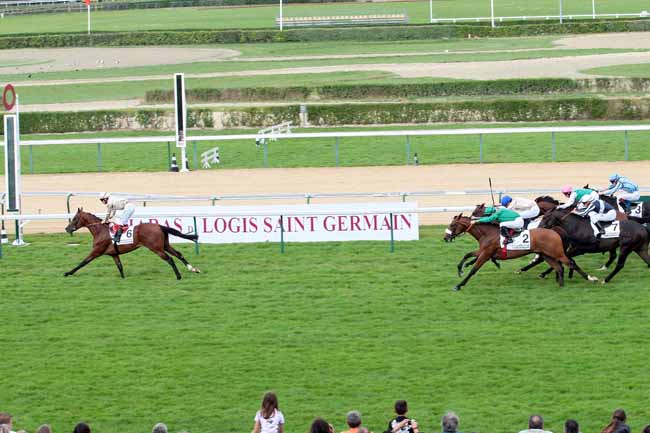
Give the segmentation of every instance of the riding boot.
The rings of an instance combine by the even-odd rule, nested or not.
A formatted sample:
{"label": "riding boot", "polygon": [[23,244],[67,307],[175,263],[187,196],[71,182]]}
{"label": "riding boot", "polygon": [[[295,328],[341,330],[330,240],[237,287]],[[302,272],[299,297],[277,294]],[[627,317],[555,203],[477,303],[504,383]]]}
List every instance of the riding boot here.
{"label": "riding boot", "polygon": [[512,242],[511,231],[509,228],[505,227],[501,227],[501,234],[504,238],[504,246]]}
{"label": "riding boot", "polygon": [[601,222],[598,222],[594,224],[598,230],[598,234],[596,236],[597,239],[600,239],[603,234],[604,236],[605,232]]}
{"label": "riding boot", "polygon": [[123,229],[121,225],[117,230],[114,237],[114,243],[117,244],[119,243],[123,232]]}

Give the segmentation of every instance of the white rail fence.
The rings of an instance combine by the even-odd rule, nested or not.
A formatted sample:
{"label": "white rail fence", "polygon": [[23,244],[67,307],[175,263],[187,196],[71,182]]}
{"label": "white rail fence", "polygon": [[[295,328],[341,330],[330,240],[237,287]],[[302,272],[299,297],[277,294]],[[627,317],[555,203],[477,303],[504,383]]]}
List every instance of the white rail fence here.
{"label": "white rail fence", "polygon": [[[629,161],[629,132],[650,131],[650,125],[631,125],[558,126],[557,126],[529,127],[438,129],[372,130],[321,132],[296,132],[286,133],[278,132],[259,134],[208,135],[195,135],[187,137],[187,142],[193,144],[194,168],[199,169],[199,156],[197,143],[239,140],[249,140],[253,143],[260,140],[264,148],[263,161],[264,168],[269,166],[268,141],[284,140],[328,138],[335,140],[334,153],[335,165],[340,166],[339,147],[339,139],[344,138],[387,137],[402,137],[405,141],[405,163],[412,164],[411,137],[456,136],[478,136],[478,162],[484,163],[484,136],[506,134],[550,134],[551,160],[555,161],[557,157],[556,134],[576,133],[623,132],[624,159]],[[171,143],[175,142],[175,136],[154,136],[145,137],[66,139],[42,139],[20,140],[21,147],[28,147],[28,173],[34,173],[32,150],[34,146],[67,145],[97,145],[97,163],[98,171],[102,172],[102,145],[139,143],[143,145],[157,143],[168,143],[168,160],[171,161]]]}

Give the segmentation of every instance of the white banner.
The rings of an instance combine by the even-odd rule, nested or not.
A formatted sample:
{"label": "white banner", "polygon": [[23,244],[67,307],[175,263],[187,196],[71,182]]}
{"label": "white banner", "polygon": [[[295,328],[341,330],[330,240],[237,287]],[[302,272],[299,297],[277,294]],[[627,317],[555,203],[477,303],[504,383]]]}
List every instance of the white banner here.
{"label": "white banner", "polygon": [[[331,205],[314,204],[306,205],[252,206],[150,207],[137,207],[131,222],[135,224],[150,222],[168,226],[186,233],[194,233],[195,218],[200,243],[238,243],[261,242],[280,242],[282,230],[285,242],[320,242],[329,241],[390,240],[392,223],[394,240],[419,240],[418,213],[410,212],[418,208],[416,203],[363,203],[359,204]],[[221,216],[174,217],[174,212],[179,210],[186,215],[191,212],[201,215],[211,214],[215,215],[226,214]],[[171,235],[171,242],[188,242]],[[392,210],[392,222],[390,215]],[[282,225],[280,220],[282,214]]]}

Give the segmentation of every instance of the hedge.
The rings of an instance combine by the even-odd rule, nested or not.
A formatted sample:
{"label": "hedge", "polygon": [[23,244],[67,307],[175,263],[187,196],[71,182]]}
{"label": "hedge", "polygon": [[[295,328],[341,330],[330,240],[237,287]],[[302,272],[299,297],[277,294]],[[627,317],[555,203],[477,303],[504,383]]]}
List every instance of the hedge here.
{"label": "hedge", "polygon": [[[409,98],[461,96],[487,96],[541,94],[561,94],[581,92],[650,92],[650,78],[601,78],[572,80],[550,78],[548,79],[517,79],[474,81],[458,81],[434,83],[376,84],[349,85],[345,84],[311,87],[300,86],[284,87],[231,88],[227,89],[203,88],[186,90],[188,102],[201,103],[237,101],[280,101],[313,100],[348,100]],[[173,90],[153,90],[145,93],[145,101],[152,104],[173,102]]]}
{"label": "hedge", "polygon": [[[635,120],[650,119],[650,98],[627,98],[604,99],[593,97],[582,97],[551,100],[516,100],[470,101],[435,103],[392,103],[320,105],[316,104],[308,106],[309,123],[316,126],[403,124],[416,124],[446,122],[517,122],[575,120]],[[110,110],[79,112],[29,112],[21,114],[21,134],[145,129],[174,130],[174,116],[172,110],[143,109],[139,110]],[[188,127],[195,128],[262,127],[287,121],[299,124],[299,105],[286,106],[230,108],[226,109],[192,109],[188,111]]]}
{"label": "hedge", "polygon": [[116,32],[86,34],[82,33],[38,34],[26,34],[0,37],[0,49],[99,46],[146,46],[223,44],[246,43],[347,41],[381,41],[420,40],[450,38],[465,38],[469,34],[481,37],[506,37],[542,35],[645,31],[650,30],[650,20],[609,20],[562,23],[519,24],[504,25],[494,28],[484,24],[446,25],[441,24],[427,25],[335,28],[311,28],[289,29],[282,32],[272,29],[244,30],[194,30],[160,31]]}

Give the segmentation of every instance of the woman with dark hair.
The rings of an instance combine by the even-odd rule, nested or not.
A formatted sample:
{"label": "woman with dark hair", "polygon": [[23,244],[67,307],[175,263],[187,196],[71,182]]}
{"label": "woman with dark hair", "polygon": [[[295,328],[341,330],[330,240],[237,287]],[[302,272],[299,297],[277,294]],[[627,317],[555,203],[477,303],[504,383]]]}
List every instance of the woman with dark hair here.
{"label": "woman with dark hair", "polygon": [[332,433],[330,426],[328,422],[321,418],[316,418],[312,423],[310,428],[310,432],[308,433]]}
{"label": "woman with dark hair", "polygon": [[625,423],[626,419],[626,412],[622,409],[616,409],[613,414],[611,422],[600,432],[603,433],[630,433],[630,427]]}
{"label": "woman with dark hair", "polygon": [[263,398],[260,411],[259,409],[255,416],[255,424],[252,433],[284,433],[284,417],[278,406],[278,400],[276,395],[272,392],[267,392]]}

